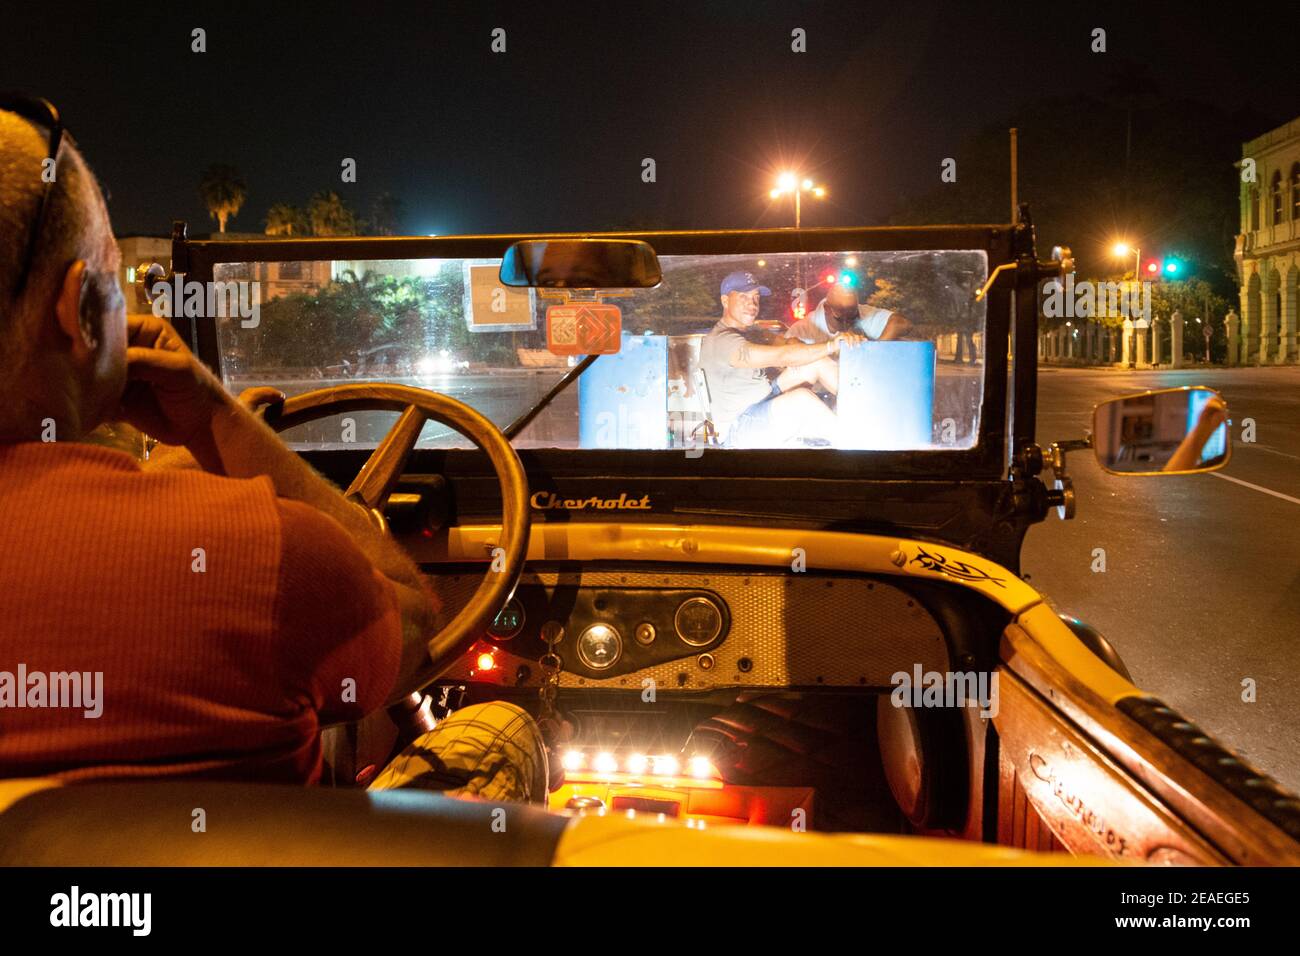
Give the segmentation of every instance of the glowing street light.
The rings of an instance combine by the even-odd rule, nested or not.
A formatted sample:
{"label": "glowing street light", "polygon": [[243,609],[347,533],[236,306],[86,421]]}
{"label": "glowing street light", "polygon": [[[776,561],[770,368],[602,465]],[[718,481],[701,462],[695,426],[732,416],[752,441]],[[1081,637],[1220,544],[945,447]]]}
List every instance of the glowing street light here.
{"label": "glowing street light", "polygon": [[1140,272],[1140,249],[1135,247],[1130,247],[1128,243],[1123,241],[1118,241],[1112,247],[1111,252],[1114,257],[1120,259],[1124,259],[1132,252],[1134,259],[1134,282],[1136,286]]}
{"label": "glowing street light", "polygon": [[819,199],[825,198],[827,191],[825,185],[815,185],[810,178],[801,178],[792,171],[782,172],[777,178],[776,185],[769,193],[770,198],[775,200],[786,194],[792,194],[794,198],[795,212],[795,227],[800,229],[801,221],[801,197],[804,192],[810,193],[815,197]]}

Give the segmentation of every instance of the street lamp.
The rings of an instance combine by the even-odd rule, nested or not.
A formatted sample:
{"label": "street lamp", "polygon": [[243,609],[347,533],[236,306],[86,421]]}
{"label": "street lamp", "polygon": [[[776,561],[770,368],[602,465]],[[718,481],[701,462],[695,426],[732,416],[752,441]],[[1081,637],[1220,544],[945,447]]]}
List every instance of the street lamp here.
{"label": "street lamp", "polygon": [[1134,254],[1134,282],[1137,283],[1140,272],[1140,248],[1131,247],[1125,242],[1121,242],[1116,243],[1111,250],[1113,256],[1121,259],[1126,258],[1130,251]]}
{"label": "street lamp", "polygon": [[786,171],[778,176],[775,188],[769,194],[773,201],[788,193],[794,195],[795,215],[795,229],[801,228],[801,195],[805,192],[811,193],[814,197],[821,199],[826,196],[827,190],[823,185],[815,185],[811,179],[798,177],[795,173]]}

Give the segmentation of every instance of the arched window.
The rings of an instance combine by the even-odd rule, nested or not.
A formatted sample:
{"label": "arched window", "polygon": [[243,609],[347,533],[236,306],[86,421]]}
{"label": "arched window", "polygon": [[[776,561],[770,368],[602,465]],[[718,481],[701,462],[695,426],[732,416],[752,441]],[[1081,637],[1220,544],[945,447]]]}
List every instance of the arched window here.
{"label": "arched window", "polygon": [[1260,227],[1260,203],[1259,190],[1257,186],[1250,187],[1250,231],[1257,231]]}
{"label": "arched window", "polygon": [[1272,217],[1271,221],[1273,225],[1279,224],[1283,221],[1282,216],[1282,178],[1280,170],[1276,170],[1273,175],[1271,183],[1272,213]]}
{"label": "arched window", "polygon": [[1290,173],[1292,216],[1293,220],[1300,221],[1300,161],[1292,165]]}

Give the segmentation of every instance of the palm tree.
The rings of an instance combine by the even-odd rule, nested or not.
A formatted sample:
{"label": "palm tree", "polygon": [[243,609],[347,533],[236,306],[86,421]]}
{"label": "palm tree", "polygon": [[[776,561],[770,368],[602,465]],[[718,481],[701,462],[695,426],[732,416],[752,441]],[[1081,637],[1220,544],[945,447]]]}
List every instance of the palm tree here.
{"label": "palm tree", "polygon": [[218,221],[220,232],[225,233],[227,219],[237,215],[247,196],[247,187],[239,170],[231,165],[221,164],[214,164],[205,171],[201,178],[199,186],[200,195],[212,218]]}
{"label": "palm tree", "polygon": [[306,216],[314,236],[350,236],[358,234],[358,226],[355,215],[338,195],[332,191],[322,191],[313,196],[307,204]]}
{"label": "palm tree", "polygon": [[301,235],[306,232],[306,218],[300,208],[283,202],[273,204],[267,212],[265,234],[276,236],[280,235],[291,236],[297,233]]}

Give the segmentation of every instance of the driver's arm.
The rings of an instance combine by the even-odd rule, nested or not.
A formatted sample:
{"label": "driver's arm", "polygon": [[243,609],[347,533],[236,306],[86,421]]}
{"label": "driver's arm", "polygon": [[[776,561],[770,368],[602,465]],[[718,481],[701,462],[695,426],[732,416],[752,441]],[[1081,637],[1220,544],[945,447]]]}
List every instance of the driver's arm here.
{"label": "driver's arm", "polygon": [[1204,448],[1220,425],[1226,420],[1227,406],[1217,395],[1206,402],[1199,415],[1196,425],[1183,439],[1171,457],[1161,470],[1167,472],[1194,470],[1198,466]]}
{"label": "driver's arm", "polygon": [[298,455],[287,447],[269,426],[231,396],[212,416],[210,425],[188,448],[205,470],[235,478],[270,477],[278,496],[310,505],[334,519],[344,528],[374,565],[395,584],[420,591],[425,587],[422,577],[404,550],[378,528],[364,508],[347,500],[339,490],[315,471]]}
{"label": "driver's arm", "polygon": [[836,353],[841,341],[846,336],[842,333],[825,342],[807,344],[800,342],[791,342],[787,344],[771,345],[752,343],[740,337],[729,357],[729,365],[739,368],[758,368],[804,366]]}
{"label": "driver's arm", "polygon": [[[241,478],[268,475],[280,497],[308,504],[338,522],[372,564],[391,582],[400,616],[402,636],[401,658],[394,694],[412,692],[427,675],[427,641],[445,622],[438,602],[409,556],[393,539],[379,530],[363,507],[346,500],[343,494],[284,444],[276,433],[258,416],[232,397],[212,418],[211,428],[190,449],[206,470]],[[348,593],[338,595],[339,601],[349,601]]]}
{"label": "driver's arm", "polygon": [[[252,403],[242,396],[237,404],[242,415],[229,414],[224,427],[214,427],[212,439],[189,449],[159,444],[145,466],[150,470],[199,467],[231,477],[269,476],[281,501],[283,548],[279,599],[278,630],[287,645],[301,647],[308,658],[329,666],[326,673],[312,672],[308,676],[324,723],[358,719],[377,707],[373,695],[389,693],[393,700],[417,690],[430,680],[427,641],[446,622],[439,602],[401,548],[372,525],[367,515],[287,448],[260,417],[247,410]],[[396,683],[373,677],[387,656],[384,633],[400,633]],[[339,696],[340,681],[351,677],[357,695],[347,704]]]}
{"label": "driver's arm", "polygon": [[898,313],[891,313],[886,322],[885,329],[876,341],[891,341],[903,338],[911,332],[912,326],[909,320]]}

